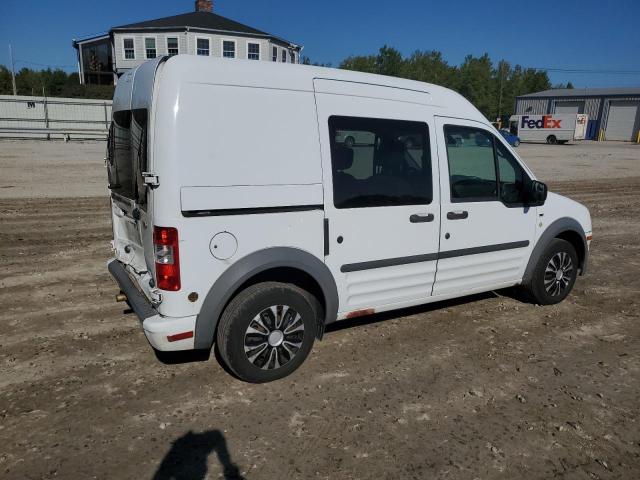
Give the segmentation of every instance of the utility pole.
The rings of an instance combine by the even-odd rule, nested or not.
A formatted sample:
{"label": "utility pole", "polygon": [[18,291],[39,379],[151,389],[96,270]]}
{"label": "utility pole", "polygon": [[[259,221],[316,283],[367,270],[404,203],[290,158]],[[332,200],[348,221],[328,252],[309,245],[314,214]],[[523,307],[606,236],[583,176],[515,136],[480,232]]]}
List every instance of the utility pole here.
{"label": "utility pole", "polygon": [[502,126],[501,123],[501,117],[502,101],[503,93],[504,69],[504,65],[502,61],[499,64],[500,85],[499,92],[498,116],[498,122],[500,123],[500,127]]}
{"label": "utility pole", "polygon": [[12,78],[13,96],[17,96],[16,82],[15,77],[15,67],[13,57],[13,53],[11,44],[9,44],[10,59],[11,63]]}

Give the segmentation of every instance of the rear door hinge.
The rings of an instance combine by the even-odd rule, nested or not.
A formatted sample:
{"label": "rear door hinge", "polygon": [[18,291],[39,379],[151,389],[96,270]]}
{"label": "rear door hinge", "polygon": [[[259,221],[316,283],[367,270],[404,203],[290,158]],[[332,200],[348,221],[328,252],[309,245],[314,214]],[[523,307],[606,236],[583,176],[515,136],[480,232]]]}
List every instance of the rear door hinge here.
{"label": "rear door hinge", "polygon": [[159,176],[154,173],[150,172],[143,172],[142,175],[145,185],[146,185],[152,188],[159,186]]}

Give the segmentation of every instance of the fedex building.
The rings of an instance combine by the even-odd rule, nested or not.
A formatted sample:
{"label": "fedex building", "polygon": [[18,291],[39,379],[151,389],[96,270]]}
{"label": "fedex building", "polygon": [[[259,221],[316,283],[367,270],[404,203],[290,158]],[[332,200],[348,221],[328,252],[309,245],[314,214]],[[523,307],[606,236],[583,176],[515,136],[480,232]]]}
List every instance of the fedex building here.
{"label": "fedex building", "polygon": [[[622,88],[564,89],[554,89],[521,96],[516,99],[515,114],[524,116],[570,114],[587,114],[589,119],[586,132],[586,139],[599,139],[625,141],[637,141],[640,129],[640,87]],[[542,117],[551,123],[552,117]],[[545,121],[537,117],[536,122]],[[550,124],[543,128],[554,128]]]}

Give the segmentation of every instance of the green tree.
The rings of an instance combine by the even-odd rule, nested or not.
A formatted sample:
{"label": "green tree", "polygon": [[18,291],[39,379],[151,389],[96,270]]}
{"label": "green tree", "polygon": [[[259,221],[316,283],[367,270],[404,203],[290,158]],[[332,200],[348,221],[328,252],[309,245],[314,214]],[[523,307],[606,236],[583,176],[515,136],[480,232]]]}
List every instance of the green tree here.
{"label": "green tree", "polygon": [[323,67],[331,67],[331,63],[312,62],[312,60],[307,56],[303,56],[301,60],[303,60],[300,62],[304,65],[309,65]]}
{"label": "green tree", "polygon": [[447,87],[452,86],[455,75],[455,68],[448,65],[442,56],[441,52],[435,51],[422,51],[416,50],[404,64],[402,74],[404,78],[436,84]]}
{"label": "green tree", "polygon": [[[115,87],[111,85],[80,85],[78,74],[74,72],[69,74],[59,69],[54,70],[48,69],[39,71],[23,68],[16,75],[17,95],[38,96],[62,97],[98,99],[112,99]],[[11,72],[4,66],[0,65],[0,94],[12,94]]]}
{"label": "green tree", "polygon": [[340,64],[340,68],[350,70],[388,75],[437,84],[456,90],[467,98],[492,121],[499,115],[503,118],[512,115],[517,96],[549,89],[551,85],[546,72],[533,69],[525,69],[519,65],[511,66],[507,61],[499,61],[495,67],[487,53],[477,58],[469,54],[459,67],[449,65],[444,59],[441,52],[417,50],[405,59],[397,49],[384,45],[376,55],[358,56],[350,56]]}
{"label": "green tree", "polygon": [[10,70],[4,66],[0,64],[0,95],[11,95],[13,94],[11,74]]}
{"label": "green tree", "polygon": [[341,62],[339,68],[347,70],[350,70],[368,73],[377,73],[376,56],[350,56]]}
{"label": "green tree", "polygon": [[400,52],[396,49],[385,45],[380,50],[376,58],[376,72],[382,75],[393,76],[401,76],[404,70],[405,62]]}
{"label": "green tree", "polygon": [[486,52],[483,56],[479,57],[468,55],[459,69],[459,73],[454,88],[471,102],[489,118],[495,117],[497,113],[497,101],[492,62]]}

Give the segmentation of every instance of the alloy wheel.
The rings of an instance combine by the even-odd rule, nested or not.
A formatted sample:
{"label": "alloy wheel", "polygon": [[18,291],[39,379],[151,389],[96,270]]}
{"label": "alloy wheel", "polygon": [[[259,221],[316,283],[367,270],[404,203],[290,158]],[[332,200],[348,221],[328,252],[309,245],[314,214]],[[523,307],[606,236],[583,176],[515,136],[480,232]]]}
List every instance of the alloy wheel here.
{"label": "alloy wheel", "polygon": [[295,356],[302,346],[304,337],[304,323],[300,314],[291,307],[286,305],[275,305],[264,309],[252,319],[247,328],[244,340],[244,351],[247,358],[253,365],[264,370],[272,370],[280,368],[290,362]]}
{"label": "alloy wheel", "polygon": [[571,284],[574,267],[571,257],[567,252],[557,252],[550,260],[545,270],[544,281],[544,286],[547,293],[553,297],[561,295]]}

